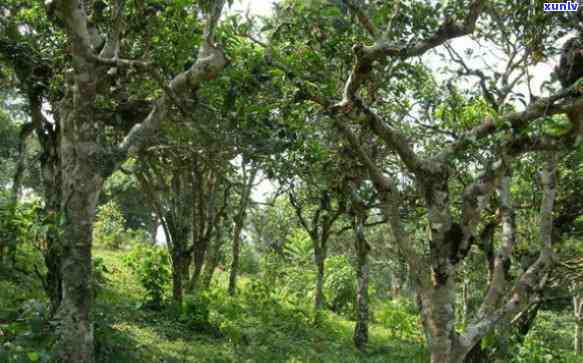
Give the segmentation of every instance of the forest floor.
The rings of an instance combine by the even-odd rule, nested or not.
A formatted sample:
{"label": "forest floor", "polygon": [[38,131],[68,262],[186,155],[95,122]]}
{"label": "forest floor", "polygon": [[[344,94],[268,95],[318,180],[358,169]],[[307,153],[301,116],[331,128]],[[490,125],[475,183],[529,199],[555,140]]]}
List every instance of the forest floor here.
{"label": "forest floor", "polygon": [[[422,342],[401,340],[393,336],[390,330],[373,322],[370,327],[370,343],[366,353],[356,350],[352,342],[352,331],[354,323],[339,315],[327,313],[319,327],[315,327],[308,318],[302,323],[285,324],[294,315],[286,313],[294,308],[282,306],[277,309],[265,306],[265,310],[272,310],[268,317],[258,316],[254,319],[247,319],[243,322],[233,321],[235,328],[227,325],[224,329],[230,333],[225,335],[215,331],[199,332],[187,328],[166,311],[157,312],[139,308],[144,292],[133,275],[123,263],[120,252],[97,250],[95,255],[102,258],[106,268],[108,281],[98,296],[95,310],[96,320],[100,325],[96,327],[98,359],[105,362],[290,362],[427,362],[425,350]],[[225,282],[224,276],[218,275],[218,288],[222,288]]]}
{"label": "forest floor", "polygon": [[[259,362],[263,363],[280,362],[429,362],[416,313],[405,307],[408,303],[401,301],[387,301],[373,305],[374,317],[370,325],[368,347],[364,353],[356,350],[351,340],[354,322],[339,314],[325,312],[318,327],[314,325],[309,293],[300,298],[306,303],[299,305],[279,295],[282,288],[265,283],[264,279],[242,276],[240,283],[240,292],[235,298],[225,294],[227,273],[219,272],[206,298],[207,303],[200,305],[208,325],[192,325],[192,316],[184,316],[168,307],[156,311],[143,307],[145,293],[138,278],[125,261],[128,252],[96,249],[93,256],[99,261],[97,276],[101,277],[98,283],[94,314],[96,346],[96,359],[97,363],[174,362]],[[46,319],[46,300],[38,279],[33,272],[7,270],[0,267],[0,362],[51,362],[50,347],[54,342],[54,329]],[[573,357],[566,359],[572,350],[572,319],[569,314],[546,312],[541,313],[531,337],[520,346],[514,345],[513,362],[581,362]],[[32,266],[31,255],[22,257],[23,265]],[[37,255],[36,265],[43,264]]]}

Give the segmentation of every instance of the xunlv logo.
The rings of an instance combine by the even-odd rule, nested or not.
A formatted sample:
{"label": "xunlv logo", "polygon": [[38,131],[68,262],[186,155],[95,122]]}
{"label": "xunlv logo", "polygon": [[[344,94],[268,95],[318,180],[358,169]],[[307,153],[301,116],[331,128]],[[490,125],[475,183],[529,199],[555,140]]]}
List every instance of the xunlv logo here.
{"label": "xunlv logo", "polygon": [[555,3],[544,3],[544,11],[547,12],[574,12],[578,10],[579,6],[578,2],[574,2],[568,1],[569,2]]}

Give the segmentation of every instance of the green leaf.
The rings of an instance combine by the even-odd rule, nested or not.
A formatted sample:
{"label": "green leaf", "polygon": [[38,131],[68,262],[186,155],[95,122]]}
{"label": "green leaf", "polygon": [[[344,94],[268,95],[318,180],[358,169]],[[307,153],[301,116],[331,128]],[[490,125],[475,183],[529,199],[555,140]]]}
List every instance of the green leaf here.
{"label": "green leaf", "polygon": [[30,352],[26,354],[28,355],[27,356],[30,361],[35,362],[39,361],[40,357],[38,353],[36,352]]}

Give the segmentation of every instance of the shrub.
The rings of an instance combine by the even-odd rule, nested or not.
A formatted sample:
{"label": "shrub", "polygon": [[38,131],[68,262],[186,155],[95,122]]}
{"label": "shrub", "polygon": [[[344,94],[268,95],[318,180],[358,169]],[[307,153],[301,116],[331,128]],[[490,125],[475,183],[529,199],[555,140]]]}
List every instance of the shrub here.
{"label": "shrub", "polygon": [[97,295],[107,282],[109,281],[106,274],[110,272],[106,266],[104,262],[103,258],[97,257],[92,260],[92,281],[94,294]]}
{"label": "shrub", "polygon": [[210,326],[209,317],[210,319],[210,299],[204,291],[193,295],[187,295],[184,300],[181,315],[179,319],[180,321],[186,323],[191,328],[195,330],[202,331],[207,330]]}
{"label": "shrub", "polygon": [[390,332],[392,336],[403,340],[415,341],[419,342],[423,341],[423,337],[421,331],[419,316],[411,312],[408,304],[400,300],[388,300],[381,305],[377,310],[376,318],[386,327],[391,327]]}
{"label": "shrub", "polygon": [[257,274],[259,271],[259,263],[258,258],[256,254],[251,247],[244,243],[242,243],[242,247],[240,257],[240,264],[239,268],[241,273],[250,274]]}
{"label": "shrub", "polygon": [[51,358],[48,348],[54,343],[49,332],[48,307],[45,303],[32,299],[24,302],[19,310],[17,318],[5,325],[0,325],[0,358],[0,362],[49,362]]}
{"label": "shrub", "polygon": [[324,292],[331,309],[335,312],[346,314],[352,316],[354,312],[356,291],[356,274],[347,256],[332,256],[327,259],[326,268],[327,266],[327,272],[325,276]]}
{"label": "shrub", "polygon": [[117,249],[121,248],[124,242],[126,235],[125,227],[126,221],[119,207],[115,201],[110,201],[105,204],[98,207],[94,229],[93,236],[95,243],[113,249]]}
{"label": "shrub", "polygon": [[144,306],[153,309],[159,309],[162,307],[165,293],[171,276],[169,259],[166,249],[155,246],[148,246],[141,244],[137,244],[125,258],[125,262],[137,276],[141,285],[146,291],[146,296]]}

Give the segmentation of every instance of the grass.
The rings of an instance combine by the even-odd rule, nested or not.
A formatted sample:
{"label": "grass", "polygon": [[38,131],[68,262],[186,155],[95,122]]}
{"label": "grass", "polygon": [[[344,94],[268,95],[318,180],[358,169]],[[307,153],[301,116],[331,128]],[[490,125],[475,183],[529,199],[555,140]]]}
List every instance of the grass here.
{"label": "grass", "polygon": [[[374,318],[369,327],[369,345],[365,353],[355,350],[352,341],[354,322],[332,312],[325,312],[319,326],[314,326],[310,298],[306,294],[299,300],[284,298],[273,286],[245,275],[240,280],[240,293],[234,298],[226,294],[227,277],[225,272],[217,274],[214,287],[208,292],[211,328],[196,328],[169,307],[158,312],[142,308],[144,290],[123,259],[128,252],[94,249],[94,257],[102,259],[106,280],[98,289],[93,314],[95,324],[96,358],[97,363],[172,362],[220,363],[225,362],[285,362],[290,363],[315,362],[429,362],[416,314],[407,310],[406,304],[399,301],[378,302],[373,308]],[[16,272],[0,267],[0,362],[50,362],[50,346],[54,341],[51,328],[42,318],[46,304],[41,285],[33,273]],[[553,356],[557,361],[576,362],[577,358],[562,359],[571,349],[573,323],[569,314],[543,312],[533,330],[531,350],[540,352],[535,356]],[[31,269],[31,263],[42,265],[42,260],[24,256],[21,261]],[[527,355],[518,362],[535,362],[530,357],[535,355]]]}
{"label": "grass", "polygon": [[[388,328],[375,323],[371,324],[369,349],[363,353],[352,347],[352,331],[354,323],[338,315],[327,313],[323,323],[318,327],[313,326],[308,318],[304,319],[296,306],[271,300],[269,306],[259,307],[244,297],[236,298],[229,302],[230,297],[224,297],[226,304],[237,303],[246,312],[240,321],[226,321],[223,328],[227,333],[221,336],[214,333],[195,331],[176,321],[175,317],[167,311],[157,312],[139,309],[143,291],[132,274],[123,263],[123,253],[97,249],[94,256],[102,258],[108,271],[108,281],[97,297],[95,311],[97,350],[99,362],[278,362],[427,362],[426,354],[422,344],[395,339]],[[225,289],[223,276],[218,275],[216,289]],[[301,318],[291,322],[295,315]],[[244,278],[241,285],[248,285]],[[218,306],[219,311],[225,306]]]}

